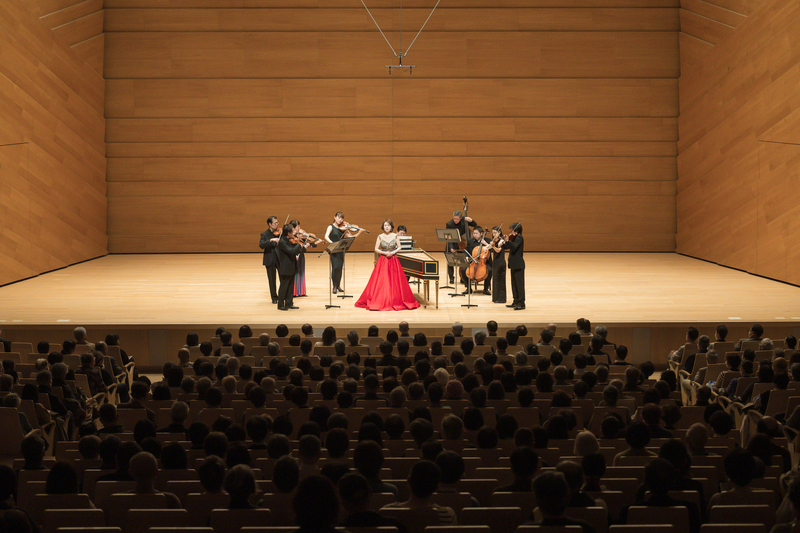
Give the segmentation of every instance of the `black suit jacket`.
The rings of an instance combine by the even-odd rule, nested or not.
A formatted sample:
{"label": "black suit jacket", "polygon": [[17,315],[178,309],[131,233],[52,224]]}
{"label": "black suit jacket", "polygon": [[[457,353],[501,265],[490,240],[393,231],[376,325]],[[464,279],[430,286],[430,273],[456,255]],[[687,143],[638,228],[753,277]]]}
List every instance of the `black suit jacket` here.
{"label": "black suit jacket", "polygon": [[513,269],[521,269],[525,268],[525,264],[523,256],[524,246],[524,240],[521,234],[517,234],[513,242],[505,242],[503,248],[509,251],[507,262],[508,268]]}
{"label": "black suit jacket", "polygon": [[[462,217],[460,224],[455,224],[453,220],[449,220],[446,224],[446,229],[458,229],[462,238],[466,238],[468,241],[471,237],[471,231],[468,229],[477,227],[477,224],[474,220],[470,222],[466,222],[466,220]],[[452,246],[458,248],[457,243],[447,243],[447,249]]]}
{"label": "black suit jacket", "polygon": [[297,260],[296,256],[300,254],[303,248],[300,244],[292,245],[287,236],[282,236],[278,244],[278,255],[279,271],[281,275],[291,275],[295,273]]}
{"label": "black suit jacket", "polygon": [[264,250],[263,257],[263,266],[272,266],[277,264],[277,254],[276,256],[277,243],[271,241],[274,236],[269,229],[261,234],[259,247]]}

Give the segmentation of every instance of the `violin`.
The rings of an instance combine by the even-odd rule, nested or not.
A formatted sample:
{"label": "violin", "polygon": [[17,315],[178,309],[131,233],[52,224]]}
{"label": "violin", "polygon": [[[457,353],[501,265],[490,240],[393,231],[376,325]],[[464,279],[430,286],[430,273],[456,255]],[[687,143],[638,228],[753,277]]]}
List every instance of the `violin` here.
{"label": "violin", "polygon": [[310,242],[313,246],[322,242],[324,242],[320,239],[314,234],[305,232],[301,230],[297,234],[290,238],[290,242],[294,244],[301,244],[303,245]]}
{"label": "violin", "polygon": [[[472,255],[476,262],[471,263],[466,269],[466,277],[471,280],[478,281],[483,281],[487,279],[488,275],[488,267],[486,263],[490,252],[490,246],[485,246],[482,242],[472,250]],[[485,228],[485,233],[489,229]]]}
{"label": "violin", "polygon": [[367,230],[355,225],[353,225],[345,221],[341,225],[335,226],[341,231],[349,231],[353,232],[362,231],[368,233],[371,233]]}

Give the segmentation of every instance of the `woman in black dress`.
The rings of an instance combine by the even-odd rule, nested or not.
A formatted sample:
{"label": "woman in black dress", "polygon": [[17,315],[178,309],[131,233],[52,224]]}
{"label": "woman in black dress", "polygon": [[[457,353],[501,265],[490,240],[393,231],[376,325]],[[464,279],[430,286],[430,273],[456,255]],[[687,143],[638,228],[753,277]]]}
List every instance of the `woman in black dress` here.
{"label": "woman in black dress", "polygon": [[[328,227],[324,238],[326,242],[330,244],[338,241],[345,237],[357,237],[363,230],[354,228],[345,222],[343,212],[337,212],[334,218],[334,222]],[[344,292],[340,286],[344,261],[344,252],[330,254],[332,275],[333,293]]]}
{"label": "woman in black dress", "polygon": [[492,228],[492,236],[493,240],[489,243],[492,251],[492,284],[493,288],[492,303],[506,303],[506,269],[505,252],[502,247],[504,243],[500,227],[496,226]]}

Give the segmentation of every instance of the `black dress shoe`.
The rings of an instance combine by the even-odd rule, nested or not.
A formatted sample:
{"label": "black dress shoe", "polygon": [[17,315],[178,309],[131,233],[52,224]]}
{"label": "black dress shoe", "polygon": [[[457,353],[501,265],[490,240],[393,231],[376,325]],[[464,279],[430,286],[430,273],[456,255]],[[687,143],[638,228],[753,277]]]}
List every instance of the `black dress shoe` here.
{"label": "black dress shoe", "polygon": [[521,310],[525,309],[525,305],[523,304],[521,304],[516,306],[512,309],[517,310]]}
{"label": "black dress shoe", "polygon": [[278,302],[278,300],[276,299],[272,299],[272,304],[277,304]]}
{"label": "black dress shoe", "polygon": [[491,291],[487,289],[484,289],[482,292],[482,293],[487,295],[491,295]]}
{"label": "black dress shoe", "polygon": [[462,294],[465,295],[470,293],[470,290],[468,289],[464,291],[463,290]]}
{"label": "black dress shoe", "polygon": [[285,307],[280,307],[280,305],[277,309],[282,311],[286,311],[289,310]]}
{"label": "black dress shoe", "polygon": [[517,304],[515,303],[510,304],[506,305],[506,307],[513,308],[517,306]]}
{"label": "black dress shoe", "polygon": [[287,307],[290,309],[299,309],[299,307],[292,305]]}

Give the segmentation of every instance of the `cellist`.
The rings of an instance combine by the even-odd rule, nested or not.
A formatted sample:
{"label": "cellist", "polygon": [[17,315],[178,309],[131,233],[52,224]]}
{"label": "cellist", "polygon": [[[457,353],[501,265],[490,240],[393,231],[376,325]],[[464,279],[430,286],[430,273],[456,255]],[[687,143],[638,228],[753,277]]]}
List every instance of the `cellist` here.
{"label": "cellist", "polygon": [[[487,272],[484,284],[483,294],[490,295],[492,274],[491,259],[491,252],[489,244],[485,239],[484,230],[480,227],[476,227],[472,230],[472,234],[467,243],[467,250],[477,262],[479,259],[479,255],[484,255]],[[467,288],[462,294],[467,294],[471,288],[469,282],[470,276],[467,275],[466,268],[460,270],[461,274],[461,278]]]}

